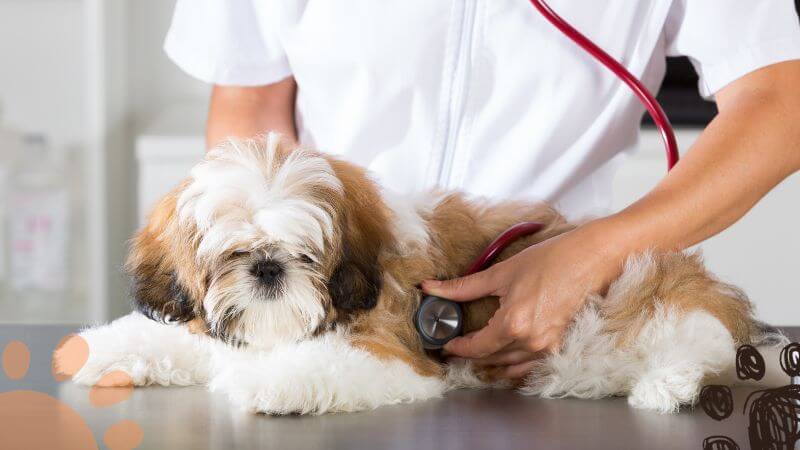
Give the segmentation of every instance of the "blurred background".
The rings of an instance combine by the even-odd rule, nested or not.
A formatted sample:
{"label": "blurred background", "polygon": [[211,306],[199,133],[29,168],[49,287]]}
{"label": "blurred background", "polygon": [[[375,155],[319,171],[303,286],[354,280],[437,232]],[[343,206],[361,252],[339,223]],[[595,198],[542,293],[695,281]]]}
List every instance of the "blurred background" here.
{"label": "blurred background", "polygon": [[[203,130],[209,87],[184,75],[162,54],[161,45],[171,19],[173,0],[0,0],[0,322],[27,323],[90,323],[104,321],[128,313],[127,282],[121,270],[127,240],[136,229],[154,200],[175,185],[204,153]],[[795,175],[776,189],[743,220],[702,246],[710,268],[723,278],[742,286],[755,302],[762,318],[777,325],[800,325],[800,284],[795,283],[800,267],[796,259],[800,251],[800,176]],[[687,149],[716,112],[714,105],[698,98],[694,72],[687,60],[677,59],[671,61],[661,98],[676,126],[681,148]],[[663,151],[657,134],[645,123],[639,150],[628,162],[615,181],[615,208],[622,208],[644,193],[664,175]]]}

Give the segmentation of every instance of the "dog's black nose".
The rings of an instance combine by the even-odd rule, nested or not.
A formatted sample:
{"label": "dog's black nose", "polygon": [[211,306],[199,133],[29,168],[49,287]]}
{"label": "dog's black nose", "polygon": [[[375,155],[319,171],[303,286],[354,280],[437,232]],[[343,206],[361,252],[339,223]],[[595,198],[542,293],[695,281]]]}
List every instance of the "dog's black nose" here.
{"label": "dog's black nose", "polygon": [[255,263],[251,270],[252,274],[266,284],[271,285],[275,284],[284,273],[284,269],[281,263],[273,260],[266,260]]}

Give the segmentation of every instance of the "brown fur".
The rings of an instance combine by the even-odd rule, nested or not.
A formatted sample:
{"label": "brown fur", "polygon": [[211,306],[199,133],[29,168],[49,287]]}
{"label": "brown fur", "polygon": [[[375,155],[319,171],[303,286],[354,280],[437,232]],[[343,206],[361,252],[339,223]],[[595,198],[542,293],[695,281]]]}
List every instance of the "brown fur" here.
{"label": "brown fur", "polygon": [[333,203],[340,223],[339,228],[342,239],[340,265],[335,269],[332,278],[341,277],[341,280],[332,280],[344,285],[336,289],[343,290],[334,301],[339,309],[351,311],[361,309],[368,309],[374,306],[382,283],[378,260],[383,245],[391,240],[388,212],[372,182],[368,178],[362,168],[329,157],[329,162],[344,188],[344,194],[341,199]]}
{"label": "brown fur", "polygon": [[[430,245],[424,248],[402,249],[392,232],[393,213],[384,202],[376,185],[361,168],[333,158],[327,158],[344,187],[344,196],[323,190],[312,194],[332,207],[341,242],[328,242],[326,264],[322,270],[327,278],[330,301],[327,319],[317,332],[340,326],[347,326],[352,343],[381,359],[400,359],[423,376],[443,376],[445,372],[439,356],[424,350],[411,320],[422,298],[418,286],[423,280],[457,278],[487,245],[505,229],[518,222],[537,221],[547,225],[542,231],[513,244],[499,256],[505,259],[532,245],[573,229],[557,212],[543,204],[512,202],[490,204],[472,201],[457,193],[446,195],[424,219],[428,226]],[[141,310],[153,312],[155,317],[167,315],[177,316],[195,331],[208,331],[203,325],[202,300],[205,292],[207,272],[195,260],[196,238],[192,230],[180,229],[176,222],[176,199],[185,186],[186,182],[159,202],[146,227],[133,240],[127,266],[135,278],[134,297]],[[616,298],[600,306],[608,324],[607,332],[618,336],[620,345],[625,345],[654,313],[657,304],[675,307],[682,311],[705,310],[719,319],[729,330],[738,343],[745,343],[756,333],[750,305],[741,291],[712,279],[697,256],[671,253],[655,254],[656,267],[646,278],[635,296]],[[499,306],[496,297],[465,304],[466,332],[483,328]],[[284,147],[277,163],[284,161],[289,150]],[[176,286],[185,293],[185,298],[175,298]]]}
{"label": "brown fur", "polygon": [[[410,256],[388,253],[381,262],[385,273],[392,277],[395,286],[385,285],[376,309],[361,313],[354,323],[355,342],[370,351],[382,358],[392,355],[408,363],[421,374],[441,373],[441,369],[434,371],[431,362],[439,362],[438,357],[423,350],[411,320],[421,298],[418,288],[420,282],[427,279],[447,279],[459,276],[486,246],[506,228],[523,221],[543,222],[547,227],[535,235],[521,239],[502,252],[498,260],[503,260],[530,246],[576,228],[547,205],[511,202],[498,203],[488,207],[470,202],[462,195],[450,194],[438,205],[427,220],[432,242],[430,247]],[[708,274],[697,256],[665,252],[655,254],[656,270],[646,277],[637,296],[622,298],[612,304],[604,304],[600,307],[608,321],[607,333],[618,334],[621,345],[633,337],[654,314],[656,304],[676,308],[683,313],[702,309],[720,320],[729,330],[737,343],[748,343],[756,332],[750,304],[742,292],[732,286],[721,283]],[[485,325],[499,306],[496,298],[485,298],[465,305],[465,332],[477,330]],[[382,344],[369,340],[369,335]],[[414,359],[409,363],[409,351]]]}
{"label": "brown fur", "polygon": [[622,346],[633,339],[646,322],[654,316],[657,305],[671,307],[683,312],[703,310],[708,312],[719,320],[731,333],[735,342],[741,344],[750,342],[751,338],[756,335],[755,323],[752,319],[752,308],[744,293],[734,286],[718,281],[706,271],[699,256],[695,254],[671,253],[661,253],[654,256],[655,265],[645,278],[645,282],[638,284],[634,295],[621,298],[613,298],[610,291],[607,301],[602,304],[602,312],[607,320],[607,331],[619,335],[619,342]]}
{"label": "brown fur", "polygon": [[[206,273],[204,268],[198,265],[195,256],[196,243],[194,232],[179,229],[177,222],[176,204],[177,198],[186,186],[185,181],[161,200],[154,209],[146,226],[133,238],[126,263],[126,269],[133,279],[131,295],[137,308],[149,317],[160,320],[168,316],[176,321],[183,322],[190,321],[201,313],[198,305],[206,290]],[[176,293],[182,294],[176,297]]]}

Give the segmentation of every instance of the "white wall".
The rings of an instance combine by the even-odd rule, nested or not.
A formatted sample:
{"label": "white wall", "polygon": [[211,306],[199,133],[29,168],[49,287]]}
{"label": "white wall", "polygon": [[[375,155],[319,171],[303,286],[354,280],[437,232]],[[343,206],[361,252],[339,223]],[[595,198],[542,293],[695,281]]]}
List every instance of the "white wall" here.
{"label": "white wall", "polygon": [[[17,320],[28,315],[36,316],[36,320],[82,321],[90,314],[86,299],[89,283],[87,273],[89,254],[86,237],[84,212],[87,205],[88,190],[86,184],[87,114],[87,83],[84,6],[80,0],[2,0],[0,5],[0,125],[25,133],[40,133],[47,137],[51,148],[63,156],[70,176],[68,180],[72,193],[67,247],[69,251],[68,271],[69,291],[62,293],[47,306],[39,308],[16,304],[6,290],[0,291],[0,304],[3,310],[0,320]],[[6,245],[5,236],[1,236],[0,244]],[[3,247],[0,258],[8,257]],[[0,210],[0,219],[4,219],[4,212]],[[9,151],[0,147],[0,152]]]}
{"label": "white wall", "polygon": [[[135,227],[136,167],[133,156],[133,137],[139,127],[167,105],[192,99],[201,103],[205,101],[207,88],[183,74],[162,55],[161,44],[169,24],[174,1],[165,0],[0,0],[0,107],[2,124],[26,132],[41,132],[47,136],[56,150],[69,152],[69,172],[78,203],[70,246],[72,250],[71,276],[72,296],[89,307],[63,319],[73,321],[97,320],[128,311],[126,279],[121,269],[127,241]],[[31,314],[30,321],[58,319]],[[87,271],[99,276],[86,277]]]}
{"label": "white wall", "polygon": [[103,320],[130,312],[128,297],[128,279],[121,268],[127,251],[127,242],[134,230],[135,178],[132,138],[134,134],[131,124],[130,104],[133,94],[129,90],[130,67],[128,46],[130,29],[128,8],[131,0],[84,0],[88,34],[86,44],[91,57],[87,62],[90,74],[87,80],[89,87],[89,156],[94,165],[91,170],[96,174],[90,194],[91,207],[88,233],[94,256],[91,260],[97,265],[93,271],[103,275],[91,288],[89,297],[94,320]]}
{"label": "white wall", "polygon": [[86,107],[85,61],[83,9],[80,0],[2,0],[0,4],[0,80],[0,105],[3,122],[21,130],[46,133],[57,147],[84,145],[87,124],[83,112]]}
{"label": "white wall", "polygon": [[129,90],[131,94],[131,104],[134,126],[138,129],[146,128],[156,116],[172,105],[190,102],[195,103],[202,109],[207,101],[209,89],[207,85],[186,75],[169,60],[162,50],[163,41],[169,27],[175,0],[130,0],[129,5],[129,49],[130,59]]}

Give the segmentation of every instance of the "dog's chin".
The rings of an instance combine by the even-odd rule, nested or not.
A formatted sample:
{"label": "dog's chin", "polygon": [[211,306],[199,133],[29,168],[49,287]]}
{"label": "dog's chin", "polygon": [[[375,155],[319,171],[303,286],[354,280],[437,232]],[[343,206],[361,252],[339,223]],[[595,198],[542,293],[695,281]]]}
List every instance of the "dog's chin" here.
{"label": "dog's chin", "polygon": [[297,342],[312,336],[325,320],[326,312],[321,294],[310,280],[290,281],[278,291],[268,290],[255,286],[243,286],[233,291],[237,294],[232,296],[230,289],[225,293],[211,289],[206,296],[206,305],[214,305],[210,310],[219,312],[206,317],[212,334],[232,344],[241,345],[256,349],[269,349],[279,344]]}

